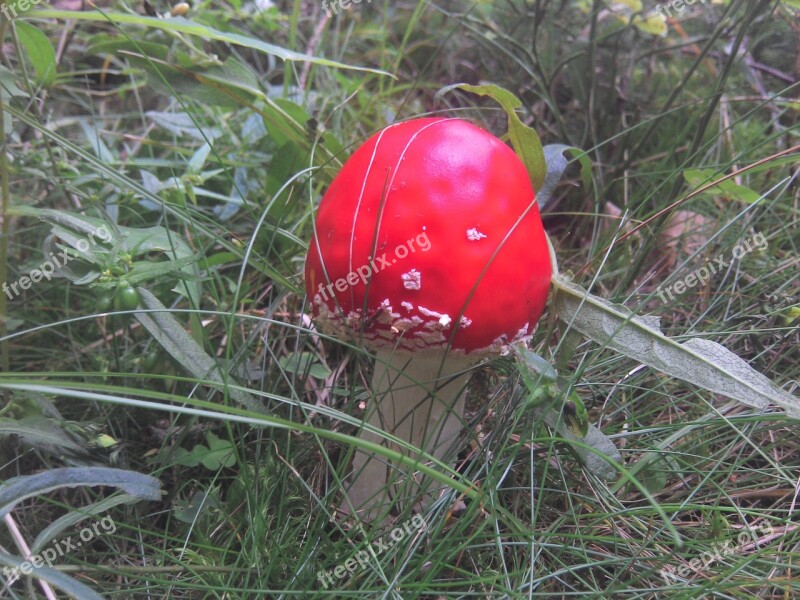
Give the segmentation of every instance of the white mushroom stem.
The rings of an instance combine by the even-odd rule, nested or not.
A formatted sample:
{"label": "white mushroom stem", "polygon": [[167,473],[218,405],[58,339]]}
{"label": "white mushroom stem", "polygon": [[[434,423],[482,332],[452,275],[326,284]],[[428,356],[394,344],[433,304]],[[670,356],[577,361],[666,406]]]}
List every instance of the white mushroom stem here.
{"label": "white mushroom stem", "polygon": [[[407,442],[439,460],[455,458],[455,443],[464,426],[464,408],[466,384],[472,373],[468,370],[477,360],[461,356],[422,356],[402,352],[378,351],[372,383],[371,399],[367,407],[366,422]],[[424,481],[415,475],[413,467],[391,463],[383,456],[358,450],[355,455],[348,493],[342,504],[342,510],[349,513],[354,511],[364,519],[386,518],[393,506],[405,507],[410,502],[417,502]],[[362,438],[386,446],[408,456],[420,459],[422,455],[389,442],[376,434],[364,430]],[[426,490],[425,498],[430,496],[430,490]]]}

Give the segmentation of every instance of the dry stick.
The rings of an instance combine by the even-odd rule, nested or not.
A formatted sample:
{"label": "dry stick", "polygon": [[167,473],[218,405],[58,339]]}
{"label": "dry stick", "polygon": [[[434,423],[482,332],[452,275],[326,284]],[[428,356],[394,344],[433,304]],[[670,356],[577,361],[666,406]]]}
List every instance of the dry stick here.
{"label": "dry stick", "polygon": [[[306,54],[313,56],[319,43],[320,43],[322,34],[331,17],[326,13],[315,28],[307,46]],[[310,71],[311,65],[311,61],[306,61],[303,66],[298,82],[299,88],[301,91],[305,89],[308,76]]]}
{"label": "dry stick", "polygon": [[[3,518],[18,548],[26,560],[30,561],[33,556],[29,548],[10,513]],[[58,600],[51,586],[45,581],[38,578],[38,582],[48,600]]]}
{"label": "dry stick", "polygon": [[[5,280],[8,267],[8,257],[10,226],[8,213],[10,206],[8,151],[8,140],[6,136],[3,99],[0,94],[0,245],[0,279]],[[7,330],[7,304],[5,294],[0,294],[0,371],[9,372],[10,363],[9,352],[9,342],[6,338]],[[5,22],[0,25],[0,59],[3,59],[2,44],[2,38],[4,40],[7,23]],[[3,399],[6,404],[9,399],[10,392],[7,388],[3,393]]]}
{"label": "dry stick", "polygon": [[737,176],[742,173],[780,157],[800,150],[800,144],[772,155],[768,156],[742,168],[732,172],[697,189],[690,193],[685,197],[674,202],[658,212],[615,240],[593,258],[588,261],[576,272],[576,276],[584,272],[594,261],[598,257],[604,257],[611,248],[612,244],[620,242],[627,238],[646,226],[652,221],[677,208],[681,205],[689,200],[724,181]]}

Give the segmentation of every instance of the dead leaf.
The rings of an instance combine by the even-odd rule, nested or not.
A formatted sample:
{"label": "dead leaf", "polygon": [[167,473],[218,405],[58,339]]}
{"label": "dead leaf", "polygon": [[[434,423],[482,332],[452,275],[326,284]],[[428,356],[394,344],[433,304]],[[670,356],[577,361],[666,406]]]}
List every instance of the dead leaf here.
{"label": "dead leaf", "polygon": [[707,220],[703,215],[687,210],[678,210],[673,213],[660,233],[655,252],[656,252],[654,269],[658,272],[668,271],[674,268],[679,258],[693,254],[702,248],[708,241],[709,230]]}

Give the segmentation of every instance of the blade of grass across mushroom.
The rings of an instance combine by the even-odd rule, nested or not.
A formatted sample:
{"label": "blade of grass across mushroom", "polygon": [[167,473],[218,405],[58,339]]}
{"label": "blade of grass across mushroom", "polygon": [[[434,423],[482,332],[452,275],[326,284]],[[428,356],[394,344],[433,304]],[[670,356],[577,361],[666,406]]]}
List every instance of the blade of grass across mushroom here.
{"label": "blade of grass across mushroom", "polygon": [[636,316],[624,306],[613,304],[591,294],[561,275],[554,275],[552,283],[555,288],[554,307],[560,319],[585,336],[666,374],[760,410],[766,410],[773,404],[783,408],[789,417],[800,418],[800,400],[748,365],[743,359],[716,342],[695,337],[680,343],[662,334],[656,317]]}

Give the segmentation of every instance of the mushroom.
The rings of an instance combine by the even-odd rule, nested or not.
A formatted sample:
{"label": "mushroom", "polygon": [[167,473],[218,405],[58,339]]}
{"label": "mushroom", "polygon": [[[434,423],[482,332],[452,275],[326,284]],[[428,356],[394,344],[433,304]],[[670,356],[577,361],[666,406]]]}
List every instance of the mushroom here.
{"label": "mushroom", "polygon": [[[413,445],[413,452],[394,443],[394,449],[419,461],[424,458],[421,451],[439,460],[454,459],[457,439],[464,426],[465,387],[472,367],[484,357],[505,353],[509,344],[529,338],[544,309],[552,273],[547,242],[527,170],[515,153],[497,137],[462,119],[421,118],[390,125],[367,140],[346,162],[321,201],[306,263],[306,286],[318,328],[375,352],[376,361],[365,421]],[[371,519],[387,517],[392,498],[403,506],[430,498],[431,490],[422,491],[422,482],[378,454],[357,450],[342,509]],[[388,441],[364,430],[360,436],[378,444]]]}

